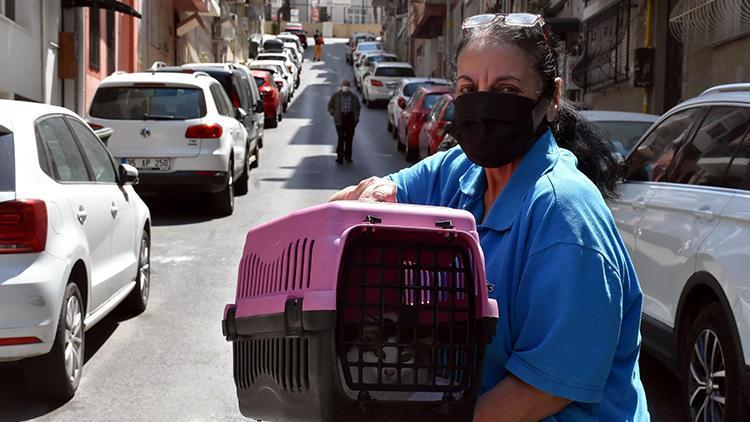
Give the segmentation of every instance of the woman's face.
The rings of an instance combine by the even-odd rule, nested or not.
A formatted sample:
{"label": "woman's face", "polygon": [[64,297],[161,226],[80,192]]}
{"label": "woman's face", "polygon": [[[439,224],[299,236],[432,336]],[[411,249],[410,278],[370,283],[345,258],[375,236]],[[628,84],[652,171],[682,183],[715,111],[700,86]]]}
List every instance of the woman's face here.
{"label": "woman's face", "polygon": [[456,96],[474,92],[489,91],[519,95],[535,100],[539,98],[542,85],[541,79],[535,70],[527,54],[517,46],[511,43],[497,44],[478,40],[471,43],[465,47],[458,59],[456,78]]}

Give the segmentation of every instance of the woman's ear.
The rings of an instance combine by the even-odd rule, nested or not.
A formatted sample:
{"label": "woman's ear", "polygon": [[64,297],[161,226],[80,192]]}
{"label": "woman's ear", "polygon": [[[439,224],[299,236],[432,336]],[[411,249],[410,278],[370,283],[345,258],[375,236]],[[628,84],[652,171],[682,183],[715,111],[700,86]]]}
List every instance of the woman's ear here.
{"label": "woman's ear", "polygon": [[556,117],[559,110],[563,88],[563,81],[560,77],[556,77],[554,81],[554,91],[550,105],[548,109],[547,116],[547,120],[551,122],[555,120]]}

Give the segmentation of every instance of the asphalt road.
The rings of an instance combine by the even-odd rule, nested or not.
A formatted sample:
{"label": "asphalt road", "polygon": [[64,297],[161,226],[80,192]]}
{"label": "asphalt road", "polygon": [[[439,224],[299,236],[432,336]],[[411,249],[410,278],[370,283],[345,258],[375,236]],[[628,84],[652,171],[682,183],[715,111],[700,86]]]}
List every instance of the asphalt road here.
{"label": "asphalt road", "polygon": [[[232,374],[231,346],[223,338],[220,325],[224,305],[234,300],[237,269],[246,231],[252,226],[297,209],[324,202],[338,189],[372,175],[384,175],[407,165],[386,129],[385,110],[363,108],[354,143],[354,164],[335,165],[336,130],[326,111],[327,101],[342,78],[352,78],[351,69],[344,60],[344,40],[336,40],[326,44],[324,62],[305,61],[302,83],[280,127],[266,131],[259,167],[251,172],[249,194],[237,198],[234,216],[216,219],[203,200],[186,198],[148,198],[153,218],[152,243],[152,288],[149,306],[144,314],[134,317],[115,312],[86,333],[86,360],[83,379],[75,398],[62,406],[38,401],[24,391],[19,369],[15,367],[0,368],[0,422],[36,419],[47,421],[131,420],[136,421],[211,421],[244,420],[238,412]],[[654,420],[678,420],[677,404],[679,383],[663,366],[647,356],[642,359],[641,369]]]}

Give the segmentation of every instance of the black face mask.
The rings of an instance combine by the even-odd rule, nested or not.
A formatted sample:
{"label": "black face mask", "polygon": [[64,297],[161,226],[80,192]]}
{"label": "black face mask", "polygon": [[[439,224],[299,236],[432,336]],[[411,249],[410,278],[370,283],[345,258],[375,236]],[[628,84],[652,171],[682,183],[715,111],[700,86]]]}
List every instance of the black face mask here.
{"label": "black face mask", "polygon": [[477,92],[458,96],[454,103],[455,111],[452,132],[464,152],[473,163],[486,168],[496,168],[512,162],[526,153],[537,139],[548,127],[546,115],[536,131],[533,122],[534,112],[542,99],[536,101],[517,95],[493,92]]}

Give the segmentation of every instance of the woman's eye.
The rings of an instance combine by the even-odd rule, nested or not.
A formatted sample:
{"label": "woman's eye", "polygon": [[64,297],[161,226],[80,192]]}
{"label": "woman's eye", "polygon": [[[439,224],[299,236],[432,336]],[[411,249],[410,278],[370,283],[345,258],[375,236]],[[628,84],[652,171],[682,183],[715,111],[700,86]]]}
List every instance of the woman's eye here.
{"label": "woman's eye", "polygon": [[511,94],[520,94],[520,90],[514,87],[510,86],[505,86],[497,89],[496,92]]}
{"label": "woman's eye", "polygon": [[470,93],[475,91],[475,89],[473,86],[469,85],[463,85],[465,86],[460,86],[458,89],[458,93],[461,94]]}

